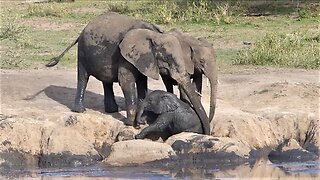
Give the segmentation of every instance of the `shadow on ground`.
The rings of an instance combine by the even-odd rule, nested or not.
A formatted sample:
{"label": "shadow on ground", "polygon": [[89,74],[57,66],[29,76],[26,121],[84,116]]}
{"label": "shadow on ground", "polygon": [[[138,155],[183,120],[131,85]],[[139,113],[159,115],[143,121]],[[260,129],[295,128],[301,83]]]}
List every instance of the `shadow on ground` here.
{"label": "shadow on ground", "polygon": [[[76,92],[76,89],[74,88],[59,86],[51,85],[33,95],[24,98],[24,100],[32,100],[34,99],[43,92],[46,96],[55,101],[65,106],[71,110],[69,111],[71,111],[74,105],[74,101]],[[102,112],[100,113],[105,113],[104,108],[104,97],[102,94],[98,94],[87,90],[85,93],[84,104],[85,108],[88,109],[93,109],[91,110]],[[116,96],[115,98],[117,103],[119,107],[119,111],[125,110],[125,101],[123,97]],[[112,113],[111,115],[115,118],[121,120],[124,118],[123,116],[119,117],[119,113]]]}

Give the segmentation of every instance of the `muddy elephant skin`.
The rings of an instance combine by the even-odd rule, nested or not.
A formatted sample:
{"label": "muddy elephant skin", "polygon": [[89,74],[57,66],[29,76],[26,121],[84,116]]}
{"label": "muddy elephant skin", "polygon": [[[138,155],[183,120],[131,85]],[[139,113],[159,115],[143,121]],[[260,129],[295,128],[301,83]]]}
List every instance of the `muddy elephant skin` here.
{"label": "muddy elephant skin", "polygon": [[[209,121],[211,122],[213,118],[215,113],[217,92],[217,80],[218,76],[215,51],[212,44],[210,44],[207,40],[198,38],[198,39],[184,33],[174,28],[165,33],[173,35],[178,38],[182,49],[184,58],[185,64],[189,66],[188,68],[193,69],[193,71],[189,71],[191,80],[193,84],[196,88],[199,93],[200,94],[202,93],[202,75],[205,75],[208,79],[210,83],[210,87],[211,93],[210,98]],[[178,84],[166,76],[162,76],[162,79],[164,79],[164,83],[166,87],[167,91],[173,93],[173,85]],[[184,93],[180,88],[180,97],[183,101],[188,102],[187,98]],[[199,94],[199,99],[201,97]]]}
{"label": "muddy elephant skin", "polygon": [[[167,33],[159,33],[145,29],[135,29],[128,32],[119,46],[122,55],[128,64],[120,63],[119,72],[119,79],[120,85],[123,90],[130,89],[135,85],[127,82],[134,78],[134,76],[128,80],[128,74],[134,70],[130,66],[134,66],[134,67],[145,76],[158,80],[160,75],[169,79],[170,79],[178,84],[180,89],[185,93],[187,98],[190,100],[190,104],[193,108],[201,121],[202,127],[205,134],[210,134],[210,129],[209,120],[203,107],[200,99],[193,84],[191,82],[190,76],[194,71],[194,67],[184,60],[184,52],[181,46],[178,38],[171,34]],[[130,104],[130,93],[126,94],[124,90],[125,99],[127,104]],[[165,84],[166,80],[164,80]]]}
{"label": "muddy elephant skin", "polygon": [[[104,93],[104,99],[105,111],[109,113],[118,112],[118,106],[115,101],[113,87],[113,83],[118,81],[118,70],[121,59],[121,55],[119,49],[119,45],[126,33],[133,29],[148,29],[161,34],[162,30],[159,27],[153,24],[149,23],[126,16],[111,12],[99,16],[90,22],[89,22],[75,42],[70,45],[62,54],[55,58],[45,66],[51,67],[57,64],[67,51],[78,42],[78,72],[77,91],[74,106],[72,110],[76,112],[84,112],[85,110],[83,103],[85,92],[89,76],[93,76],[103,83]],[[134,74],[133,81],[136,82],[138,90],[138,95],[139,99],[144,99],[147,89],[147,78],[140,73],[139,74],[135,68],[132,73]],[[127,91],[133,91],[132,89]]]}
{"label": "muddy elephant skin", "polygon": [[174,94],[160,90],[156,90],[147,95],[147,96],[141,104],[138,109],[137,116],[137,121],[142,124],[141,120],[141,116],[144,111],[149,111],[154,113],[158,116],[155,121],[147,127],[142,130],[135,138],[138,139],[144,139],[147,135],[155,133],[161,133],[165,140],[172,135],[177,134],[183,132],[193,132],[203,134],[201,122],[199,118],[193,109],[188,104],[177,98]]}

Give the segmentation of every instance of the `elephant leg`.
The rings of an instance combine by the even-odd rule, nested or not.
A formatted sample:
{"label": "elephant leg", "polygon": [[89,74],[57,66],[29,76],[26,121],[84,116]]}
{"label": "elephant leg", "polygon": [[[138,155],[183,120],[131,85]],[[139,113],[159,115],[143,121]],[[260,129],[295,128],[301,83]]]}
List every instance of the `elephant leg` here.
{"label": "elephant leg", "polygon": [[147,87],[147,76],[141,75],[140,75],[138,80],[137,83],[137,90],[139,102],[143,101],[146,96],[148,90]]}
{"label": "elephant leg", "polygon": [[85,109],[83,105],[83,103],[85,91],[89,77],[88,73],[82,64],[80,60],[78,61],[78,65],[77,86],[77,90],[75,99],[75,103],[73,108],[72,111],[81,113],[85,111]]}
{"label": "elephant leg", "polygon": [[[137,139],[144,139],[148,134],[153,133],[160,132],[164,132],[169,126],[172,121],[172,117],[174,117],[174,114],[172,113],[164,113],[166,114],[159,115],[155,122],[142,130],[142,131],[134,137]],[[170,133],[169,131],[168,133]]]}
{"label": "elephant leg", "polygon": [[110,113],[118,112],[118,105],[116,104],[113,88],[113,83],[103,82],[104,94],[104,100],[105,112]]}
{"label": "elephant leg", "polygon": [[133,68],[130,68],[131,65],[128,63],[122,63],[119,65],[118,78],[119,82],[123,93],[124,95],[126,106],[127,117],[124,122],[127,125],[133,126],[136,114],[137,108],[137,90],[135,84],[136,80],[135,75]]}
{"label": "elephant leg", "polygon": [[166,88],[167,92],[173,93],[173,85],[172,78],[171,80],[168,76],[162,75],[161,75],[163,82]]}

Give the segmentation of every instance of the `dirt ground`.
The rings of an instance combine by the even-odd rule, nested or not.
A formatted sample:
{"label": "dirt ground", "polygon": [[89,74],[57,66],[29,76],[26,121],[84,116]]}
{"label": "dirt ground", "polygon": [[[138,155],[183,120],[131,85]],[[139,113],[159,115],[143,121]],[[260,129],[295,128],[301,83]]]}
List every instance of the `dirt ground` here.
{"label": "dirt ground", "polygon": [[[262,109],[277,109],[284,111],[292,109],[306,113],[312,113],[319,117],[319,92],[320,86],[319,75],[319,71],[313,70],[268,69],[264,68],[235,74],[219,74],[218,102],[218,112],[220,102],[226,103],[243,111],[256,114]],[[73,105],[76,89],[76,69],[65,70],[49,69],[43,69],[41,70],[1,70],[1,119],[14,116],[32,118],[39,120],[50,120],[55,121],[63,114],[71,114],[70,109]],[[104,113],[102,84],[92,76],[89,81],[85,98],[86,113],[100,114]],[[124,98],[118,83],[114,83],[114,88],[117,101],[121,111],[114,114],[120,120],[125,116],[124,105]],[[209,89],[206,85],[206,79],[204,79],[203,103],[206,109],[208,109],[209,95]],[[153,90],[158,89],[164,89],[163,83],[160,81],[149,80],[149,89]]]}

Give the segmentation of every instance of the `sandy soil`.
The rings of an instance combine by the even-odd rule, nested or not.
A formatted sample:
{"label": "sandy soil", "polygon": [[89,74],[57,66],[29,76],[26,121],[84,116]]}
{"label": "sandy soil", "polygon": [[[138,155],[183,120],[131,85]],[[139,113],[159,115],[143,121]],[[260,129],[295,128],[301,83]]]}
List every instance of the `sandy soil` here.
{"label": "sandy soil", "polygon": [[[218,111],[219,109],[219,102],[227,103],[246,112],[259,113],[261,109],[280,109],[284,111],[292,109],[303,112],[312,113],[319,117],[319,92],[320,88],[319,71],[312,70],[308,71],[304,70],[270,69],[259,69],[248,73],[224,74],[219,74],[218,103]],[[24,117],[55,121],[63,114],[70,114],[70,109],[73,105],[76,88],[76,69],[65,70],[43,69],[41,70],[25,70],[21,71],[15,70],[1,70],[1,107],[0,111],[2,119],[13,116]],[[102,84],[92,76],[89,81],[87,91],[85,95],[85,105],[87,109],[86,113],[100,114],[104,113]],[[114,114],[121,120],[125,116],[124,105],[124,98],[118,83],[114,83],[115,96],[122,112]],[[204,84],[203,101],[204,105],[208,110],[209,94],[209,88],[207,87],[204,78]],[[149,80],[149,89],[164,89],[163,83],[160,81]]]}

